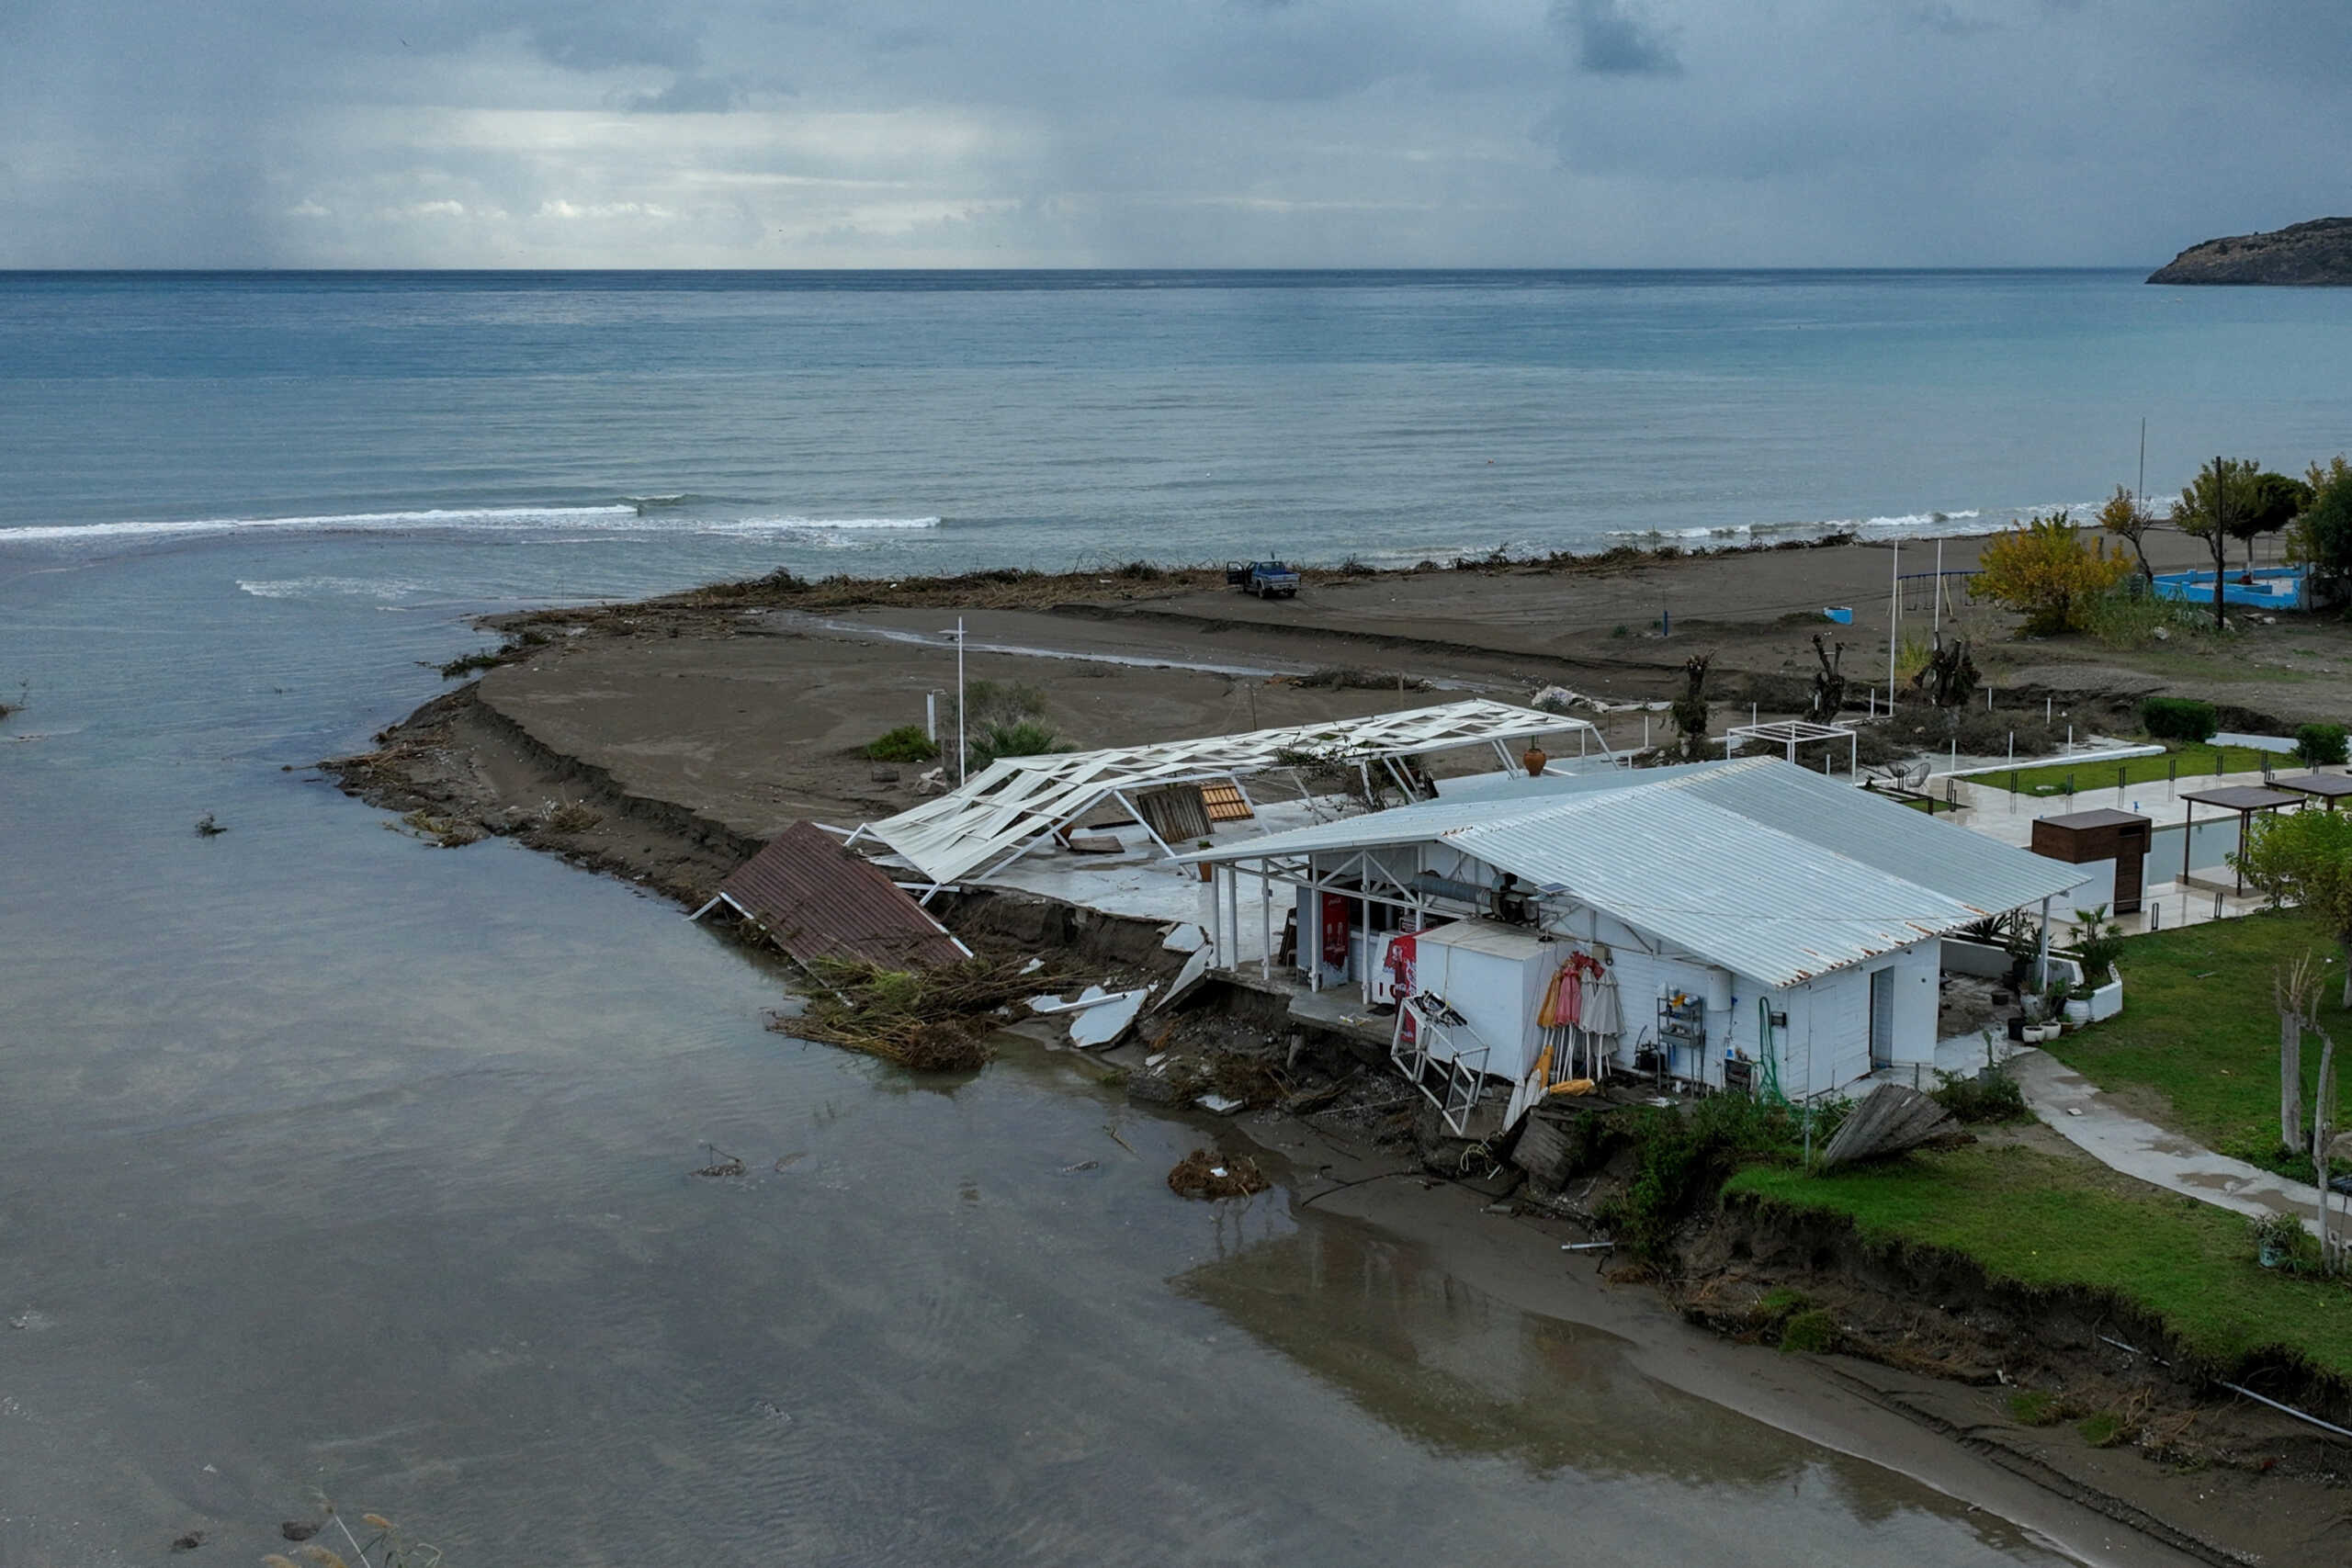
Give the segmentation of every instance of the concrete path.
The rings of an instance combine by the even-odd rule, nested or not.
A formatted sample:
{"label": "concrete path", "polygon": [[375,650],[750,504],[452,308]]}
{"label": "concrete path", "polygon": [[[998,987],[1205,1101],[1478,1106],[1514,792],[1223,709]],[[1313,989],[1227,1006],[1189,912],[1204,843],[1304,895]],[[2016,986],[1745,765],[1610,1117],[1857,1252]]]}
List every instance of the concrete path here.
{"label": "concrete path", "polygon": [[[2320,1192],[2314,1185],[2292,1181],[2245,1162],[2219,1155],[2175,1134],[2129,1113],[2102,1091],[2044,1051],[2030,1048],[2016,1055],[2009,1063],[2031,1111],[2041,1120],[2109,1167],[2159,1187],[2255,1218],[2288,1213],[2312,1223]],[[2338,1195],[2334,1212],[2342,1214],[2347,1201]]]}

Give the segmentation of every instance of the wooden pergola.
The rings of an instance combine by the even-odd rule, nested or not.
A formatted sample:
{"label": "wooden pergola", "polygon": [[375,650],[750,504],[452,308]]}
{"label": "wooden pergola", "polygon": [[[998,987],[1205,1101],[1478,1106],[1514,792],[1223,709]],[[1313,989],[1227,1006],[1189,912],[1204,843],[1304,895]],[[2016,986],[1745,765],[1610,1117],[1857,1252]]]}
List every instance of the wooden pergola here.
{"label": "wooden pergola", "polygon": [[2276,787],[2297,792],[2314,799],[2324,800],[2327,811],[2335,811],[2339,799],[2352,796],[2352,773],[2324,773],[2314,772],[2293,779],[2278,778],[2272,781]]}
{"label": "wooden pergola", "polygon": [[[2253,815],[2302,805],[2311,796],[2288,789],[2251,785],[2234,785],[2183,794],[2181,798],[2189,805],[2184,818],[2183,882],[2188,879],[2193,845],[2194,809],[2200,803],[2237,813],[2240,822],[2239,850],[2242,855]],[[2243,866],[2236,868],[2236,892],[2244,894]]]}

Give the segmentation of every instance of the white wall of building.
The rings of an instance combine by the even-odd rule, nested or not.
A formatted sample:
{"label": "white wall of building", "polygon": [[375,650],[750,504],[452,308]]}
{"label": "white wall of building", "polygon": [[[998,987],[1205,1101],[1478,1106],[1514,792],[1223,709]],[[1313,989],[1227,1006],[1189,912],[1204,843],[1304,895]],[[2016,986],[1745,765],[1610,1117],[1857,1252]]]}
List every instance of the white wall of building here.
{"label": "white wall of building", "polygon": [[[1759,997],[1788,1021],[1771,1032],[1781,1091],[1794,1099],[1843,1089],[1871,1074],[1871,974],[1881,969],[1891,973],[1892,1033],[1887,1056],[1896,1066],[1933,1063],[1943,942],[1929,939],[1781,991],[1749,976],[1733,974],[1729,1009],[1709,1009],[1704,1051],[1677,1048],[1672,1071],[1721,1086],[1727,1049],[1758,1063],[1756,1082],[1765,1082],[1761,1066],[1768,1046],[1760,1038]],[[1548,908],[1544,925],[1572,943],[1607,947],[1623,1015],[1616,1057],[1629,1072],[1640,1048],[1657,1043],[1657,998],[1676,989],[1703,998],[1711,995],[1711,965],[1680,953],[1652,952],[1654,943],[1610,915],[1577,905]],[[1380,937],[1354,933],[1348,966],[1320,964],[1321,893],[1298,888],[1299,969],[1318,976],[1319,986],[1361,988]],[[1384,852],[1381,863],[1408,885],[1423,866],[1439,875],[1491,888],[1500,880],[1493,869],[1445,844]],[[1351,923],[1361,923],[1363,906],[1351,898]],[[1334,869],[1348,857],[1331,856],[1321,869]]]}

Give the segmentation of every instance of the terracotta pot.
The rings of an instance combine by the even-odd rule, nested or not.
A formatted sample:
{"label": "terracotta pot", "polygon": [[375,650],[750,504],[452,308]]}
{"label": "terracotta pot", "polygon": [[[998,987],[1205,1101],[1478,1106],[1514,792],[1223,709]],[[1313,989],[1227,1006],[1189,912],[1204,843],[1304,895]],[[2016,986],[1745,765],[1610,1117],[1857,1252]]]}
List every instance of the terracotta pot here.
{"label": "terracotta pot", "polygon": [[1539,745],[1531,744],[1522,755],[1522,762],[1530,777],[1542,775],[1548,761],[1548,756]]}

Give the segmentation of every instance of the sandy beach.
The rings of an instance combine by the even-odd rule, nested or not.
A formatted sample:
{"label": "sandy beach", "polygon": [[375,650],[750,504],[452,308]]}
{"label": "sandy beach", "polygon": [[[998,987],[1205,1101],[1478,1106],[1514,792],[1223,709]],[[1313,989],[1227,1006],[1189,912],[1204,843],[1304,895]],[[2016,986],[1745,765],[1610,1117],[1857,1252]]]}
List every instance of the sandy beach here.
{"label": "sandy beach", "polygon": [[[1594,559],[1357,574],[1315,572],[1296,600],[1259,602],[1197,570],[1147,577],[997,574],[923,581],[761,582],[631,604],[499,617],[492,629],[510,638],[496,666],[385,733],[380,751],[347,763],[343,775],[371,798],[468,831],[511,832],[696,902],[757,844],[797,818],[846,823],[894,813],[919,799],[920,767],[873,765],[861,749],[886,729],[925,722],[927,693],[951,727],[956,667],[949,627],[967,627],[967,680],[1027,684],[1044,694],[1044,722],[1077,749],[1222,733],[1426,705],[1450,692],[1521,702],[1553,685],[1594,697],[1616,711],[1588,711],[1612,748],[1629,750],[1665,735],[1664,715],[1643,710],[1679,691],[1687,659],[1708,656],[1718,724],[1799,712],[1815,663],[1813,637],[1845,642],[1850,717],[1867,713],[1866,685],[1883,686],[1894,552],[1882,546],[1830,544],[1664,558],[1631,550]],[[2206,697],[2242,727],[2352,716],[2341,657],[2305,627],[2254,626],[2222,656],[2160,649],[2125,656],[2080,637],[2025,641],[1997,607],[1946,604],[1944,635],[1970,637],[1996,706],[2028,723],[2133,728],[2136,700],[2157,691]],[[547,803],[581,796],[602,803],[601,820],[565,835],[548,835],[536,819]],[[1904,637],[1927,637],[1933,616],[1932,583],[1907,583]],[[1939,552],[1947,573],[1973,568],[1982,539],[1949,539]],[[2170,536],[2155,546],[2159,568],[2194,560],[2197,542]],[[1932,571],[1938,548],[1913,545],[1899,564]],[[1850,606],[1850,626],[1824,620],[1828,605]]]}

